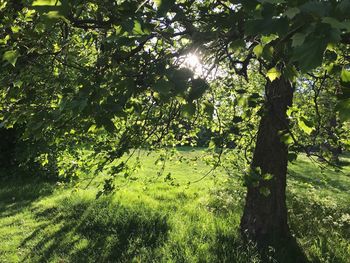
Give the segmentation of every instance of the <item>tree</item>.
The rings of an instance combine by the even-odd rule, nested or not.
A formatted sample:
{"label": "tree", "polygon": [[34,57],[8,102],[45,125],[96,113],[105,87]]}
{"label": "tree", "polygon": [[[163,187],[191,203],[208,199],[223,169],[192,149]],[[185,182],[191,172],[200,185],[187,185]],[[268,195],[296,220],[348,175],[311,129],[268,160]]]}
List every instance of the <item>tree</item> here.
{"label": "tree", "polygon": [[[301,76],[306,73],[317,73],[317,67],[327,68],[326,74],[341,81],[342,87],[338,109],[343,120],[348,119],[350,75],[348,57],[350,39],[349,14],[350,1],[270,0],[190,1],[160,0],[139,2],[131,0],[105,1],[65,1],[36,0],[17,3],[10,1],[1,1],[0,12],[2,19],[0,31],[2,64],[1,88],[1,117],[7,128],[16,123],[24,124],[26,128],[25,135],[38,138],[50,135],[57,138],[65,133],[86,135],[90,131],[103,128],[111,135],[105,138],[107,142],[115,142],[108,146],[106,160],[120,157],[125,151],[142,144],[154,145],[166,137],[176,139],[171,131],[179,124],[176,120],[181,116],[190,118],[198,113],[211,119],[215,116],[215,103],[209,99],[199,99],[216,87],[207,85],[213,70],[219,66],[223,79],[230,80],[232,73],[251,81],[251,70],[259,71],[265,79],[264,103],[260,103],[262,87],[250,96],[250,104],[254,104],[261,118],[251,165],[246,203],[241,225],[243,233],[263,246],[290,237],[285,198],[288,146],[294,138],[290,128],[287,112]],[[180,66],[182,61],[190,52],[200,54],[204,63],[208,68],[206,78]],[[243,111],[247,110],[246,103],[242,107]],[[223,134],[219,127],[218,134]]]}

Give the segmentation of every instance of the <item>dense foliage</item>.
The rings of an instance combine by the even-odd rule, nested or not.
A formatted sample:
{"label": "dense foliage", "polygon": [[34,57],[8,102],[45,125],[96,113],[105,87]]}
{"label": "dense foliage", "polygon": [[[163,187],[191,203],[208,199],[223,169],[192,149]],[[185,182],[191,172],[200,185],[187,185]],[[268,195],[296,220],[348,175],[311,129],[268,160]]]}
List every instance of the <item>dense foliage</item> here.
{"label": "dense foliage", "polygon": [[[309,85],[297,71],[307,72],[323,64],[323,68],[312,73],[316,83],[318,79],[341,79],[345,86],[331,89],[328,94],[341,97],[340,109],[342,119],[347,119],[349,71],[347,67],[349,34],[348,1],[177,1],[166,0],[160,1],[77,1],[39,1],[1,2],[2,97],[2,125],[9,127],[16,125],[25,126],[24,138],[30,136],[37,138],[73,140],[77,137],[94,137],[102,128],[109,133],[107,140],[113,143],[111,158],[119,157],[126,150],[141,144],[155,145],[163,139],[178,140],[181,132],[191,138],[196,137],[196,131],[189,133],[196,123],[222,135],[229,133],[235,138],[235,133],[245,133],[233,127],[243,121],[257,115],[253,108],[259,108],[262,103],[264,79],[256,76],[258,71],[272,81],[282,75],[291,80],[298,80],[296,86]],[[196,54],[202,59],[202,72],[188,70],[182,66],[187,54]],[[213,113],[227,100],[230,123],[219,124]],[[307,134],[317,128],[314,120],[304,119],[308,114],[300,113],[297,118],[299,126]],[[193,118],[184,124],[179,121],[179,116]],[[211,82],[211,89],[202,100],[198,100],[209,88],[207,82]],[[238,76],[257,84],[248,84],[253,88],[247,89],[247,83]],[[305,88],[299,94],[311,94],[310,88]],[[306,107],[318,104],[307,101]],[[230,137],[229,141],[238,140]],[[212,126],[211,121],[218,123]]]}

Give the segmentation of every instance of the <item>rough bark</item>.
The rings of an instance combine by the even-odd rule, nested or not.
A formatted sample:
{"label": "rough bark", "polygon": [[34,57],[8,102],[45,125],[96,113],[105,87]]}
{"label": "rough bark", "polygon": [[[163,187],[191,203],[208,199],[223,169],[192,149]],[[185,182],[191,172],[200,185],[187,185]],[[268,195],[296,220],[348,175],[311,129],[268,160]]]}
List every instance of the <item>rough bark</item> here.
{"label": "rough bark", "polygon": [[[272,82],[268,81],[265,87],[266,97],[265,110],[260,122],[255,149],[252,162],[252,167],[260,167],[262,174],[272,174],[273,178],[269,180],[260,180],[258,186],[248,185],[246,200],[243,216],[241,222],[241,230],[245,236],[256,241],[258,245],[267,244],[289,238],[290,233],[287,221],[286,192],[286,178],[288,159],[288,148],[281,140],[281,134],[285,133],[288,126],[288,121],[286,113],[288,106],[292,106],[293,89],[290,83],[282,77]],[[270,189],[270,194],[266,196],[261,191],[262,187]]]}

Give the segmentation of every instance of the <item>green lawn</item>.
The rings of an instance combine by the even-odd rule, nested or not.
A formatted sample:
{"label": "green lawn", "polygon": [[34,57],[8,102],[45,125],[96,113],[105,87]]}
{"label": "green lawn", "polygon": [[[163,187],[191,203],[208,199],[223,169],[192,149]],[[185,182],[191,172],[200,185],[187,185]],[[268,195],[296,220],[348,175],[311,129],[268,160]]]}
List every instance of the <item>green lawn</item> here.
{"label": "green lawn", "polygon": [[[199,179],[210,169],[201,160],[202,151],[198,150],[191,151],[187,147],[177,157],[167,161],[164,172],[160,176],[156,173],[163,167],[155,164],[158,154],[141,153],[142,168],[128,179],[116,178],[117,190],[115,194],[95,199],[101,179],[95,181],[86,189],[87,182],[83,180],[78,188],[68,184],[57,184],[35,179],[8,179],[0,181],[0,262],[246,262],[260,262],[258,254],[253,244],[244,247],[238,236],[238,228],[244,200],[244,190],[239,176],[229,177],[219,170],[195,183],[187,184]],[[291,229],[311,262],[349,262],[350,254],[350,164],[350,158],[342,157],[343,169],[339,171],[319,168],[302,155],[295,164],[290,165],[288,180],[288,203]],[[185,161],[199,156],[199,161],[195,163]],[[270,260],[273,261],[273,249]]]}

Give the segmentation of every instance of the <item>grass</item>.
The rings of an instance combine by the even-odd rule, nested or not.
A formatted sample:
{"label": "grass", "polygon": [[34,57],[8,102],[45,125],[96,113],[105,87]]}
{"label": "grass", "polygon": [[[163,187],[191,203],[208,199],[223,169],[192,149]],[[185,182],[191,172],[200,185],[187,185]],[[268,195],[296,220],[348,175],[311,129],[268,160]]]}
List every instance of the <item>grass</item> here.
{"label": "grass", "polygon": [[[200,160],[197,164],[180,162],[183,158],[192,159],[201,156],[201,151],[185,149],[174,159],[168,162],[162,175],[156,175],[162,166],[155,165],[158,153],[148,155],[142,153],[143,168],[133,175],[137,180],[116,179],[117,191],[112,195],[95,198],[101,181],[97,180],[86,189],[66,184],[59,185],[34,178],[20,179],[8,179],[0,181],[0,262],[246,262],[262,262],[254,244],[243,245],[238,234],[238,230],[244,199],[244,189],[238,177],[229,177],[218,170],[211,175],[196,183],[188,184],[188,181],[195,181],[202,177],[209,168]],[[350,253],[350,169],[346,164],[340,172],[316,167],[305,157],[301,156],[296,163],[290,165],[288,180],[288,197],[289,221],[293,232],[311,262],[349,262]],[[275,262],[272,248],[270,261]],[[350,158],[345,156],[342,160],[345,164]],[[164,180],[170,171],[171,176]]]}

